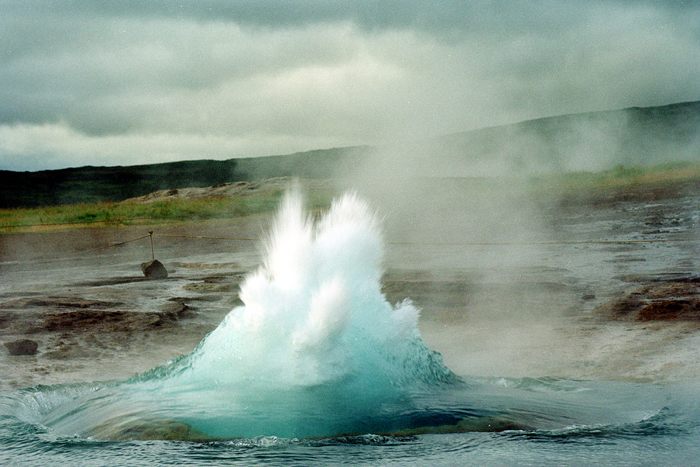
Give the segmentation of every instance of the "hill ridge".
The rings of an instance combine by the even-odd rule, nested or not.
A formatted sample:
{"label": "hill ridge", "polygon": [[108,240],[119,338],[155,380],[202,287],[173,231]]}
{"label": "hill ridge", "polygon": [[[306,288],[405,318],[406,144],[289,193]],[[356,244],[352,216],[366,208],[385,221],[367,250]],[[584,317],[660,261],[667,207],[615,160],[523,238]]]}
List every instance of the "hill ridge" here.
{"label": "hill ridge", "polygon": [[[550,116],[503,125],[447,134],[393,148],[362,145],[309,150],[283,155],[233,158],[224,160],[204,159],[126,166],[85,166],[29,172],[0,170],[0,208],[27,207],[102,201],[118,201],[165,189],[212,186],[217,184],[289,176],[308,178],[329,178],[356,173],[359,167],[386,171],[387,175],[408,174],[427,176],[485,176],[541,173],[551,171],[604,170],[615,165],[648,165],[683,160],[700,160],[700,101],[687,101],[658,106],[638,107]],[[390,159],[391,164],[376,164]]]}

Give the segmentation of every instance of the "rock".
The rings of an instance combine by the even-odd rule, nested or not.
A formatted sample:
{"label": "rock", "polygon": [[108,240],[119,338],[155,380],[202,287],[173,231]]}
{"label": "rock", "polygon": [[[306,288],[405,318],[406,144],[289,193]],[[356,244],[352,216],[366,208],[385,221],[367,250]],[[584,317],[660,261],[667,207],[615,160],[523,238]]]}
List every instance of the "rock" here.
{"label": "rock", "polygon": [[180,313],[174,312],[148,312],[113,310],[77,310],[73,311],[47,314],[44,319],[43,329],[52,332],[78,332],[82,333],[93,332],[103,333],[110,332],[120,332],[141,331],[174,324],[184,312]]}
{"label": "rock", "polygon": [[90,435],[98,439],[106,439],[115,441],[146,440],[195,441],[211,441],[210,437],[200,432],[183,422],[165,419],[163,420],[137,420],[118,423],[111,423],[107,422],[93,429]]}
{"label": "rock", "polygon": [[637,319],[641,321],[674,320],[696,320],[700,319],[700,300],[686,299],[671,299],[667,300],[661,299],[652,301],[638,311]]}
{"label": "rock", "polygon": [[141,268],[146,278],[151,279],[163,279],[168,277],[168,273],[163,264],[159,260],[154,259],[154,260],[147,262],[141,264]]}
{"label": "rock", "polygon": [[700,286],[690,278],[665,281],[660,281],[642,286],[617,299],[598,307],[593,311],[617,320],[656,321],[700,321]]}
{"label": "rock", "polygon": [[122,302],[116,302],[93,299],[88,299],[76,297],[45,296],[47,297],[37,297],[16,299],[8,302],[0,303],[0,308],[25,309],[30,309],[36,307],[42,308],[75,309],[80,309],[97,308],[101,309],[112,308],[122,305]]}
{"label": "rock", "polygon": [[174,321],[179,319],[185,317],[193,315],[193,308],[188,305],[183,301],[170,301],[162,306],[161,307],[162,312],[158,315],[169,318]]}
{"label": "rock", "polygon": [[37,353],[38,345],[35,341],[27,339],[20,339],[20,340],[9,342],[3,343],[11,355],[34,355]]}

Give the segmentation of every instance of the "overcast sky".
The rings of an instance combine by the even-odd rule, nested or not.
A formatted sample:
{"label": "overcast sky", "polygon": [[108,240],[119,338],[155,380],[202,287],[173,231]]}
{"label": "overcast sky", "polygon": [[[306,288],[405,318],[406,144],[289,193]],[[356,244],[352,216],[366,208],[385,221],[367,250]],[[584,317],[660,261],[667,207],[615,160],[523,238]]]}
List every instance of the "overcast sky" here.
{"label": "overcast sky", "polygon": [[654,105],[700,99],[700,2],[600,1],[476,1],[472,2],[380,1],[196,1],[88,0],[64,1],[0,0],[0,169],[27,170],[86,165],[121,165],[201,158],[223,158],[288,153],[310,149],[386,142],[441,134],[564,113]]}

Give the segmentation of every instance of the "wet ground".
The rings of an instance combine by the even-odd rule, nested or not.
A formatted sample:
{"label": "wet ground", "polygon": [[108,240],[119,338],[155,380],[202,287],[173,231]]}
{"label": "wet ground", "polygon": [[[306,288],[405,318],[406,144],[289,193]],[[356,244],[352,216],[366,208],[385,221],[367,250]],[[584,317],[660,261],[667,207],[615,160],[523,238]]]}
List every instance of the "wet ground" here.
{"label": "wet ground", "polygon": [[165,238],[158,235],[248,237],[262,232],[262,219],[249,218],[224,222],[209,221],[204,228],[199,224],[152,227],[155,231],[154,243],[157,257],[164,262],[169,274],[167,279],[147,280],[141,272],[140,264],[151,259],[150,242],[146,239],[112,247],[108,245],[141,236],[151,227],[99,228],[35,234],[7,235],[1,237],[3,258],[0,268],[3,280],[0,286],[0,339],[4,344],[26,338],[38,343],[36,355],[13,355],[4,347],[0,349],[0,373],[7,376],[0,383],[1,387],[21,387],[38,384],[123,378],[190,351],[223,317],[238,302],[237,287],[244,273],[255,267],[259,260],[257,243],[249,240],[179,238]]}
{"label": "wet ground", "polygon": [[[409,297],[422,308],[421,328],[428,345],[443,353],[447,365],[462,375],[486,376],[668,381],[700,378],[700,192],[692,191],[651,200],[641,196],[505,210],[485,208],[473,199],[477,221],[464,214],[465,204],[438,207],[420,223],[409,236],[402,226],[419,222],[402,211],[388,209],[385,293],[392,303]],[[42,384],[121,379],[188,352],[238,303],[238,285],[246,272],[256,269],[260,259],[258,238],[263,238],[269,216],[252,217],[172,225],[89,229],[0,236],[0,342],[11,345],[0,347],[0,390]],[[150,244],[146,238],[118,246],[109,245],[143,236],[152,228],[155,232],[155,255],[170,271],[167,279],[145,280],[139,264],[151,259]],[[13,349],[11,343],[25,339],[37,343],[35,348]]]}

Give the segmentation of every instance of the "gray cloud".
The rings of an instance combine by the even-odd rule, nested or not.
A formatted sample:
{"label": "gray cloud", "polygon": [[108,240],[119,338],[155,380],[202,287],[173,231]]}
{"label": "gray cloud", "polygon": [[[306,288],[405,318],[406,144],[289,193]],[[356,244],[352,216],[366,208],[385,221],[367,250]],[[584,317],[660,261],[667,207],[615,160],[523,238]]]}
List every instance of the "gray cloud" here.
{"label": "gray cloud", "polygon": [[228,22],[244,25],[273,28],[292,28],[321,23],[350,22],[365,30],[405,29],[426,31],[435,34],[448,36],[459,31],[481,35],[510,37],[514,35],[545,31],[549,34],[558,34],[573,25],[585,22],[599,11],[611,12],[640,9],[654,10],[658,15],[674,17],[687,22],[687,26],[697,25],[698,5],[691,1],[618,0],[608,1],[580,2],[573,0],[540,0],[536,2],[513,2],[509,0],[484,0],[473,2],[457,0],[444,0],[437,4],[416,0],[358,0],[351,2],[339,0],[298,0],[290,2],[281,2],[277,0],[193,0],[187,1],[153,0],[146,2],[139,0],[65,0],[58,2],[47,0],[6,0],[4,8],[10,15],[31,21],[41,17],[91,22],[96,19],[114,20],[125,17],[140,20],[167,19],[202,22]]}
{"label": "gray cloud", "polygon": [[[550,1],[536,2],[441,2],[439,7],[427,2],[344,2],[304,1],[285,3],[262,1],[236,2],[83,1],[43,2],[28,0],[1,3],[0,32],[0,167],[29,168],[83,164],[135,163],[140,161],[282,153],[325,146],[380,143],[409,137],[414,138],[564,113],[700,99],[700,8],[696,3],[629,1],[597,2]],[[124,145],[123,153],[103,146],[117,142]],[[163,141],[181,141],[181,147],[164,145]]]}

